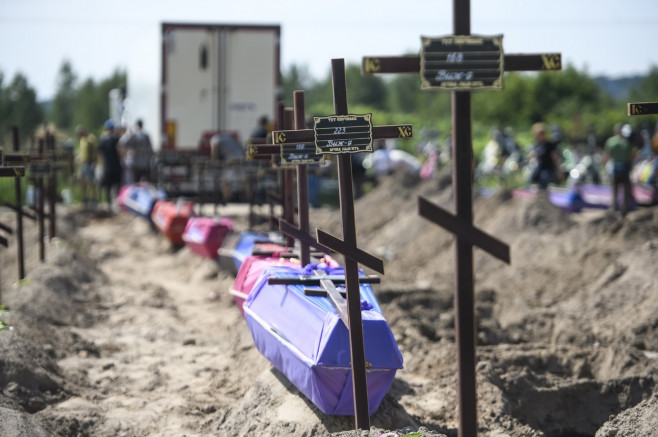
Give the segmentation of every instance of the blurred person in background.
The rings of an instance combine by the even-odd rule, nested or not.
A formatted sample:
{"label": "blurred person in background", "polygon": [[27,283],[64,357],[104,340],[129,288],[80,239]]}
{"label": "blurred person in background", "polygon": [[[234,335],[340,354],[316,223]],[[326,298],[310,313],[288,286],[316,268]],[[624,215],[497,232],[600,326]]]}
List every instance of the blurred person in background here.
{"label": "blurred person in background", "polygon": [[113,203],[113,199],[122,181],[122,167],[118,144],[119,140],[114,133],[115,126],[113,120],[107,120],[104,125],[104,131],[100,138],[98,149],[103,161],[103,168],[101,180],[101,186],[106,196],[109,211],[112,211]]}
{"label": "blurred person in background", "polygon": [[606,141],[604,147],[604,156],[603,160],[604,164],[610,162],[609,166],[611,185],[612,183],[612,197],[611,206],[614,211],[619,210],[618,199],[618,193],[619,185],[623,185],[623,198],[621,210],[623,216],[627,214],[632,197],[632,188],[630,180],[630,172],[634,158],[635,151],[629,139],[632,130],[629,125],[622,126],[621,122],[614,125],[613,136]]}
{"label": "blurred person in background", "polygon": [[79,143],[78,156],[75,158],[78,166],[77,176],[81,189],[83,206],[87,207],[97,202],[97,191],[95,177],[95,168],[97,156],[97,140],[95,136],[87,131],[84,126],[80,125],[76,127],[76,133],[79,138]]}
{"label": "blurred person in background", "polygon": [[560,161],[558,147],[557,143],[548,140],[545,123],[539,122],[532,125],[532,131],[535,141],[529,154],[529,158],[533,163],[534,167],[531,176],[531,182],[536,183],[540,190],[546,190],[549,184],[558,182],[562,180],[562,175],[560,171]]}
{"label": "blurred person in background", "polygon": [[143,130],[143,121],[139,118],[135,124],[134,129],[125,133],[119,140],[119,145],[123,151],[124,159],[124,175],[125,183],[130,183],[144,181],[151,182],[151,165],[154,153],[149,135]]}

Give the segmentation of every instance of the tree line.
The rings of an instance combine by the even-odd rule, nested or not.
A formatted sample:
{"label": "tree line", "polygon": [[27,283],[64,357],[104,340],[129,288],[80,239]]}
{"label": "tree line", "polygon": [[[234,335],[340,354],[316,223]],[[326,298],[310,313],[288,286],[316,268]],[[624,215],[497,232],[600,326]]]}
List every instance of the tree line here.
{"label": "tree line", "polygon": [[26,145],[42,126],[48,125],[50,129],[67,136],[73,135],[76,125],[83,125],[91,131],[100,130],[105,120],[109,119],[109,106],[108,97],[109,91],[115,88],[125,88],[127,83],[127,73],[119,69],[115,70],[110,77],[97,81],[90,78],[81,81],[69,61],[63,61],[56,77],[56,94],[51,102],[38,102],[36,92],[24,74],[18,72],[6,85],[4,74],[0,70],[0,144],[11,145],[11,131],[13,124],[18,126],[22,143]]}
{"label": "tree line", "polygon": [[[521,136],[528,135],[533,122],[542,121],[559,126],[566,138],[576,139],[584,138],[590,129],[594,129],[598,137],[603,139],[610,135],[616,122],[631,123],[636,130],[649,125],[652,131],[658,117],[626,117],[626,101],[658,101],[658,66],[653,66],[630,90],[625,98],[613,98],[588,74],[569,65],[560,72],[530,73],[505,73],[504,90],[474,92],[472,102],[474,148],[487,141],[491,127],[511,127]],[[81,124],[92,130],[99,130],[109,115],[108,93],[112,88],[126,88],[128,78],[125,71],[116,69],[109,78],[98,81],[89,78],[82,81],[69,61],[64,61],[56,75],[56,93],[49,105],[39,103],[27,77],[18,73],[9,81],[0,73],[0,138],[7,145],[12,124],[18,124],[23,139],[30,137],[45,122],[67,135],[72,135],[76,126]],[[450,93],[421,91],[418,75],[363,76],[359,65],[347,65],[346,72],[350,113],[372,113],[376,124],[412,123],[414,127],[416,142],[426,132],[432,131],[444,137],[450,132]],[[305,89],[307,114],[326,115],[333,113],[331,76],[315,80],[304,65],[293,65],[282,73],[282,98],[286,106],[292,106],[292,91]]]}
{"label": "tree line", "polygon": [[[473,91],[472,106],[474,149],[481,149],[489,138],[489,133],[493,127],[501,128],[510,127],[529,143],[531,125],[539,121],[558,126],[565,138],[575,141],[584,140],[591,130],[603,141],[612,134],[614,124],[620,122],[631,124],[636,131],[647,126],[653,131],[658,117],[626,117],[626,102],[658,101],[658,66],[654,66],[632,86],[626,96],[616,99],[586,73],[569,65],[560,72],[524,73],[505,73],[503,91]],[[346,72],[350,113],[372,112],[377,124],[413,123],[415,137],[423,131],[433,131],[444,137],[449,135],[451,123],[450,93],[420,90],[420,80],[417,74],[377,75],[363,76],[359,65],[347,65]],[[292,90],[305,89],[306,113],[321,115],[333,113],[331,79],[330,74],[322,80],[313,79],[304,66],[292,65],[283,76],[283,98],[287,106],[292,104]]]}

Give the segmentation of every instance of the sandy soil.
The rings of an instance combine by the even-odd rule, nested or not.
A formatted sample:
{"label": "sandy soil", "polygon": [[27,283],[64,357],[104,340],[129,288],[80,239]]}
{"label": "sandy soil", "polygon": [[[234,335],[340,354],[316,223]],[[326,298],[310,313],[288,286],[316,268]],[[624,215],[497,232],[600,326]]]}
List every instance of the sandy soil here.
{"label": "sandy soil", "polygon": [[[0,249],[3,301],[11,310],[0,317],[14,328],[0,332],[0,436],[170,436],[354,435],[353,418],[324,416],[256,351],[246,325],[228,292],[234,278],[215,263],[183,249],[175,250],[142,219],[126,213],[113,215],[61,209],[58,239],[48,244],[46,264],[35,262],[36,244],[30,245],[29,281],[15,286],[15,248]],[[475,225],[511,245],[512,263],[508,266],[475,249],[478,344],[478,416],[481,436],[611,437],[616,436],[654,436],[658,427],[658,266],[658,208],[640,209],[625,217],[603,210],[569,216],[542,199],[515,199],[504,191],[487,198],[475,197]],[[454,253],[452,236],[417,215],[417,195],[422,195],[452,211],[451,189],[437,179],[408,187],[393,177],[356,203],[359,246],[385,259],[386,274],[375,290],[406,362],[371,422],[372,430],[358,435],[380,436],[384,431],[456,436],[456,373],[453,316]],[[340,235],[340,213],[326,209],[311,210],[313,226]],[[237,229],[246,229],[245,208],[221,208],[220,212],[233,217]],[[26,222],[27,241],[36,241],[34,225]],[[3,212],[0,220],[13,225],[13,216]]]}

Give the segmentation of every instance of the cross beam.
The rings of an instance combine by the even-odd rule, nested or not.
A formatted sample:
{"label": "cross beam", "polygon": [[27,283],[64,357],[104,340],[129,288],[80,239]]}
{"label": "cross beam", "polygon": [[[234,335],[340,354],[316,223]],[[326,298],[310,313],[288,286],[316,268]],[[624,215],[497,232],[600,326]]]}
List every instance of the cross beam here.
{"label": "cross beam", "polygon": [[[361,311],[358,264],[360,263],[380,273],[384,272],[383,261],[358,249],[356,237],[351,153],[340,150],[336,153],[339,178],[339,194],[343,233],[343,239],[341,240],[317,229],[317,239],[319,243],[334,251],[345,255],[345,265],[347,318],[346,325],[349,330],[355,417],[356,429],[370,429],[362,320]],[[276,131],[272,133],[274,144],[289,144],[314,142],[319,150],[320,124],[340,120],[370,120],[369,116],[354,116],[349,114],[348,109],[344,59],[332,59],[332,80],[335,117],[315,117],[315,129]],[[398,125],[394,126],[373,126],[369,131],[368,145],[371,149],[372,139],[397,138],[409,138],[412,134],[412,125]],[[327,134],[324,130],[323,139],[329,138],[328,143],[332,142],[332,137],[337,139],[333,142],[341,147],[347,144],[352,145],[351,135],[345,133],[347,128],[340,127]],[[335,153],[331,151],[318,150],[319,153]],[[333,306],[343,305],[337,300]]]}
{"label": "cross beam", "polygon": [[491,255],[509,264],[511,264],[509,246],[475,227],[470,223],[465,223],[459,220],[456,216],[434,204],[421,196],[418,198],[419,202],[419,214],[423,217],[442,227],[452,233],[461,237],[467,242],[473,246],[477,246],[489,253]]}
{"label": "cross beam", "polygon": [[[477,421],[475,357],[476,339],[474,307],[473,246],[478,246],[505,263],[510,263],[509,247],[473,226],[472,195],[472,165],[473,159],[471,113],[471,97],[468,88],[484,87],[475,80],[470,81],[469,77],[476,77],[488,69],[495,68],[500,72],[500,81],[493,88],[502,88],[502,72],[507,71],[549,71],[561,69],[561,53],[502,55],[502,41],[497,47],[499,58],[493,50],[486,59],[481,52],[472,52],[468,45],[479,39],[471,38],[470,19],[470,0],[453,0],[453,40],[472,40],[456,52],[424,51],[421,56],[383,57],[364,57],[362,63],[363,74],[388,73],[423,73],[423,56],[426,64],[433,63],[432,68],[439,68],[436,80],[440,82],[442,73],[455,83],[447,86],[452,91],[453,186],[455,202],[456,216],[419,197],[419,214],[455,234],[456,260],[455,318],[456,338],[458,353],[458,391],[459,437],[477,436]],[[443,86],[430,83],[429,87],[423,83],[424,88],[439,88]],[[421,74],[421,82],[427,82],[427,76]],[[453,44],[445,39],[446,46]]]}
{"label": "cross beam", "polygon": [[639,103],[627,103],[627,116],[644,115],[653,115],[658,114],[658,102],[643,102]]}
{"label": "cross beam", "polygon": [[[407,56],[368,56],[362,58],[362,74],[368,74],[391,73],[420,73],[421,56],[417,55],[409,55]],[[552,71],[561,69],[561,53],[548,53],[546,54],[508,54],[504,55],[504,67],[505,71]]]}

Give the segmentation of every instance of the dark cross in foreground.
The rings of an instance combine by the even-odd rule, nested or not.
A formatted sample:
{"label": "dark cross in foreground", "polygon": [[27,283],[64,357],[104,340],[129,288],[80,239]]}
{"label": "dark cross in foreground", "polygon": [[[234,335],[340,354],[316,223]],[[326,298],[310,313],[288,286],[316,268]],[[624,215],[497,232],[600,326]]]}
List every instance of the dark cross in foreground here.
{"label": "dark cross in foreground", "polygon": [[646,115],[653,115],[658,114],[658,102],[643,102],[639,103],[627,103],[627,116]]}
{"label": "dark cross in foreground", "polygon": [[453,26],[455,35],[442,38],[423,38],[423,49],[420,56],[390,57],[363,57],[362,69],[365,74],[380,73],[420,73],[422,89],[452,90],[453,187],[455,200],[456,216],[419,197],[419,214],[455,234],[456,259],[455,322],[458,357],[458,391],[459,435],[463,437],[477,436],[476,359],[476,328],[474,308],[473,246],[478,246],[502,261],[510,263],[509,247],[473,226],[472,196],[472,154],[471,100],[470,89],[501,89],[504,71],[561,70],[561,55],[557,53],[525,55],[502,55],[502,35],[491,37],[474,36],[470,34],[470,0],[453,0]]}
{"label": "dark cross in foreground", "polygon": [[358,264],[362,264],[379,273],[384,274],[383,261],[358,248],[356,238],[351,152],[372,151],[372,140],[388,138],[409,138],[413,134],[411,125],[388,126],[372,127],[370,114],[360,115],[350,115],[348,111],[344,59],[332,59],[332,79],[335,116],[326,117],[314,117],[315,122],[314,129],[308,129],[289,131],[276,131],[272,133],[275,144],[297,144],[313,142],[321,153],[337,154],[340,206],[342,217],[343,241],[317,228],[317,241],[333,251],[343,254],[345,259],[346,311],[342,307],[330,281],[322,281],[337,309],[349,331],[353,390],[355,415],[355,425],[357,429],[370,429],[369,414],[360,294]]}

